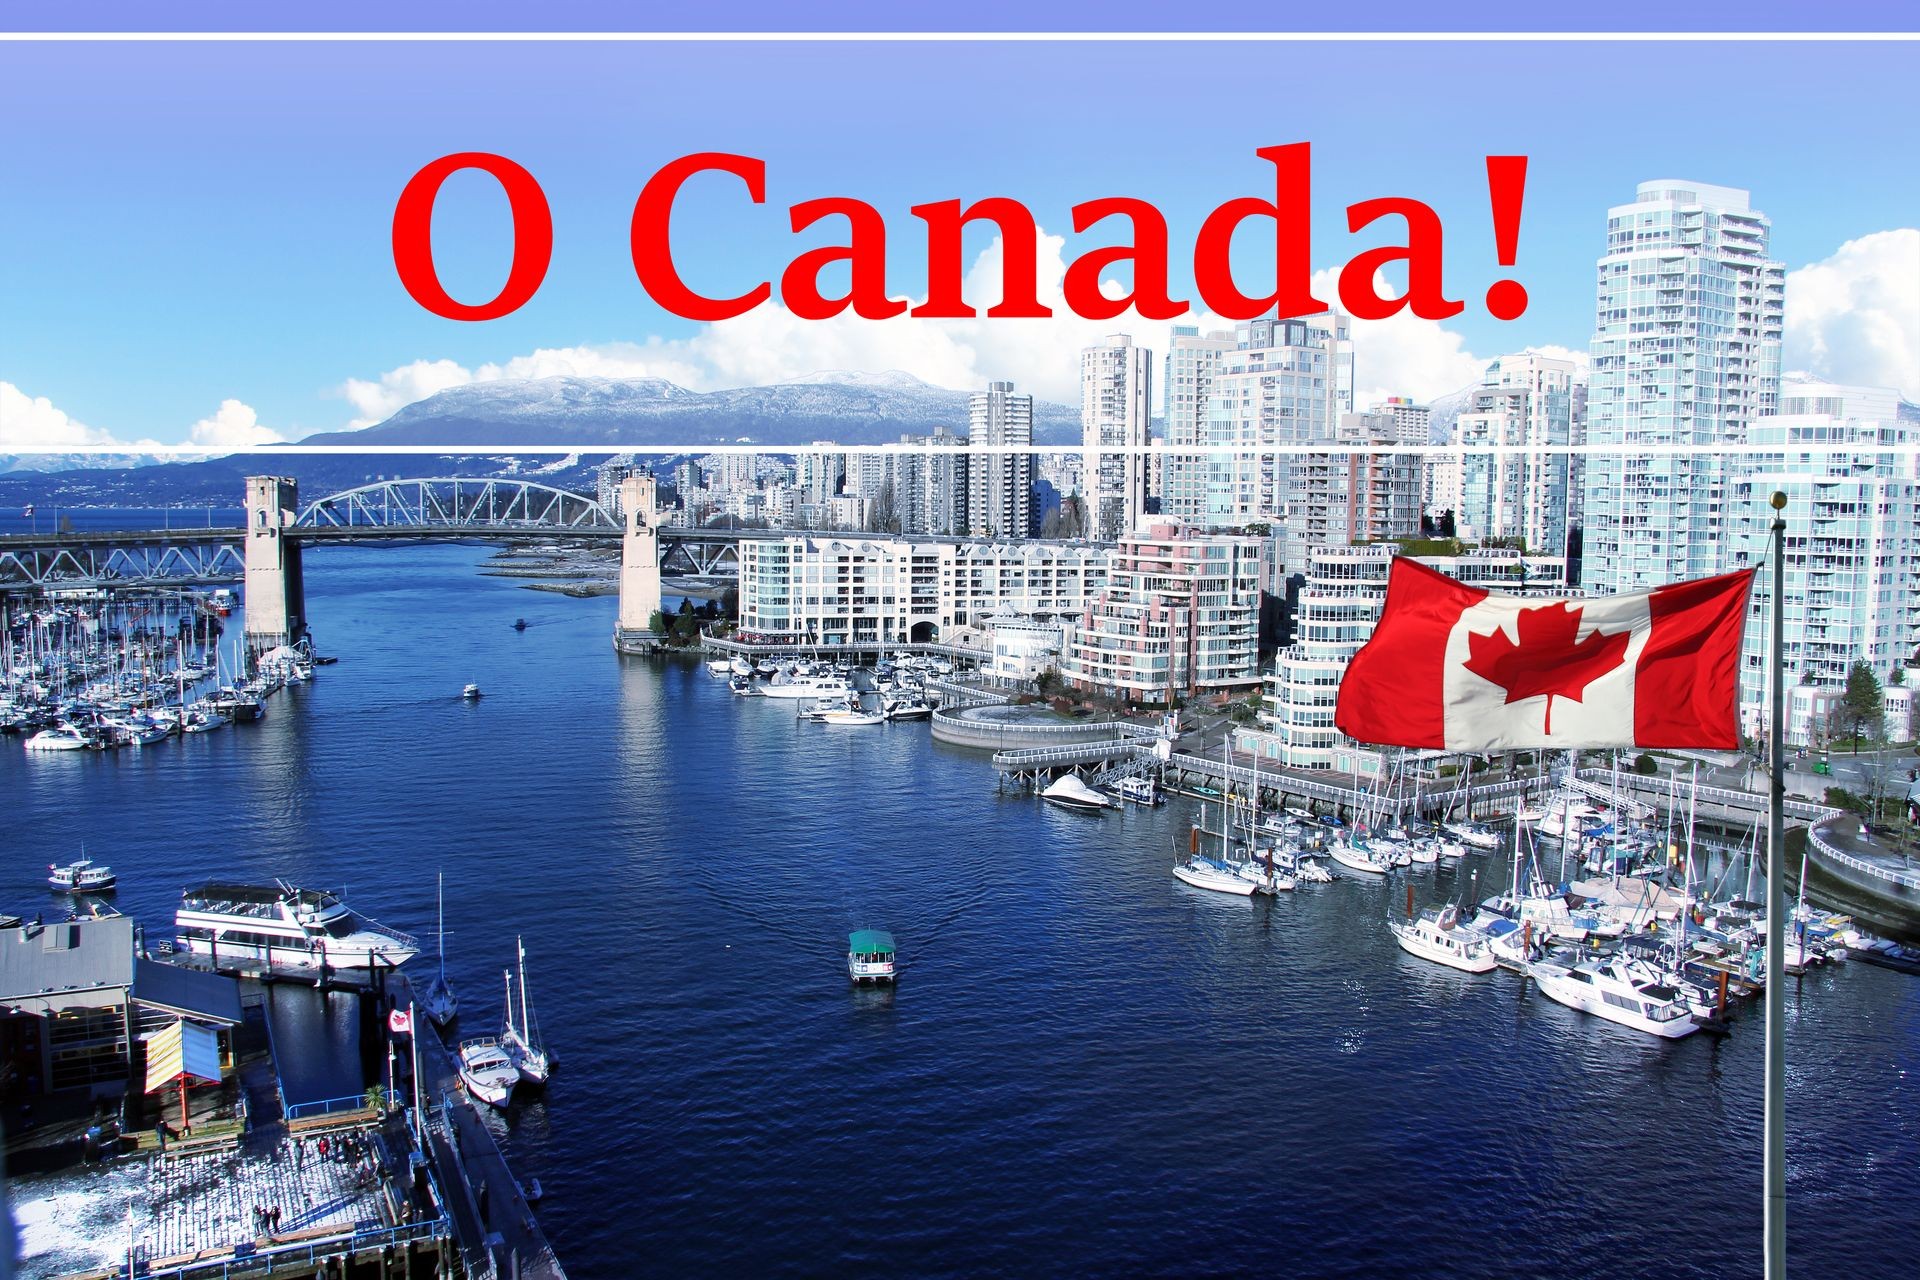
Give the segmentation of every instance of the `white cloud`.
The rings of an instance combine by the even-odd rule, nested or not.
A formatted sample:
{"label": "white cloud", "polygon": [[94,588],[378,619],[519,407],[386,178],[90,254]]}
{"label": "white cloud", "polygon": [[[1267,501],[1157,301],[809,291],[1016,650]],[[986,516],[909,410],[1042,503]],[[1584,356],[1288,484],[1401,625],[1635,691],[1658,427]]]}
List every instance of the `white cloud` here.
{"label": "white cloud", "polygon": [[375,382],[349,378],[339,390],[359,414],[349,426],[356,429],[382,421],[404,406],[453,386],[461,385],[472,380],[473,373],[451,360],[442,359],[434,361],[418,360],[382,374]]}
{"label": "white cloud", "polygon": [[12,453],[28,452],[45,449],[63,449],[78,445],[98,445],[113,443],[112,433],[79,423],[44,397],[31,397],[10,382],[0,381],[0,451]]}
{"label": "white cloud", "polygon": [[[12,383],[0,380],[0,454],[17,455],[60,453],[81,449],[93,452],[105,447],[123,451],[129,456],[167,456],[178,446],[150,439],[124,440],[107,430],[80,423],[45,397],[30,396]],[[233,449],[281,441],[283,436],[259,424],[255,410],[238,400],[226,399],[214,414],[190,426],[182,443]]]}
{"label": "white cloud", "polygon": [[196,444],[235,448],[280,442],[285,439],[278,432],[260,425],[254,409],[240,401],[230,398],[223,401],[214,415],[196,422],[190,429],[189,442]]}
{"label": "white cloud", "polygon": [[1904,228],[1873,233],[1845,243],[1830,257],[1786,274],[1784,359],[1787,369],[1803,369],[1837,383],[1899,388],[1909,399],[1920,399],[1920,229]]}

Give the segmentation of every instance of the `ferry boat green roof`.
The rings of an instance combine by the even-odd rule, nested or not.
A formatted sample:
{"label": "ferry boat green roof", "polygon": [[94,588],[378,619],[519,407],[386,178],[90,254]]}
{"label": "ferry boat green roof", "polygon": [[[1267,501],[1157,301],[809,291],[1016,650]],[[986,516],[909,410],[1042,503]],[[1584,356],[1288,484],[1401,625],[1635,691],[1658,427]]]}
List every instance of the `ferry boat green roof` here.
{"label": "ferry boat green roof", "polygon": [[850,934],[849,943],[849,952],[855,954],[892,954],[895,949],[894,939],[889,932],[878,930],[859,930]]}

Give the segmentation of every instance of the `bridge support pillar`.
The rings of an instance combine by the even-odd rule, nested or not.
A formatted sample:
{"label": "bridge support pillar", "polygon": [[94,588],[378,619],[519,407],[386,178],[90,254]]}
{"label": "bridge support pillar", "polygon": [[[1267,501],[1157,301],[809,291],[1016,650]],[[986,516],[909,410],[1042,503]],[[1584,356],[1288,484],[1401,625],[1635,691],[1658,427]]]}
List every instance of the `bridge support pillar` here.
{"label": "bridge support pillar", "polygon": [[655,479],[650,475],[635,473],[622,480],[619,491],[624,531],[619,586],[619,607],[613,646],[621,653],[653,653],[664,639],[651,629],[652,616],[662,608]]}
{"label": "bridge support pillar", "polygon": [[300,545],[286,536],[297,518],[297,482],[288,477],[254,476],[246,479],[245,593],[244,604],[246,642],[251,655],[297,641],[305,631],[304,592]]}

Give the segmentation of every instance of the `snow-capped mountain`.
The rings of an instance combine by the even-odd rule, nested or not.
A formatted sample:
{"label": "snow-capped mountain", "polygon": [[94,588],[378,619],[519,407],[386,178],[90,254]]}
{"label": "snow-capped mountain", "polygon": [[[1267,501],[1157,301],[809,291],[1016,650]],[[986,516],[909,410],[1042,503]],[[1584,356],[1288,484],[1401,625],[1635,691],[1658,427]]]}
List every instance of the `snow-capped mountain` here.
{"label": "snow-capped mountain", "polygon": [[[848,445],[885,443],[944,427],[962,434],[968,429],[967,392],[935,387],[899,370],[875,374],[829,371],[773,385],[698,392],[658,378],[628,379],[571,376],[478,382],[446,390],[401,409],[384,422],[357,432],[330,433],[309,438],[317,443],[446,445],[450,446],[575,445],[586,447],[661,444],[705,445],[746,442],[784,449],[825,439]],[[1078,410],[1049,402],[1035,402],[1035,443],[1069,443],[1080,438]]]}

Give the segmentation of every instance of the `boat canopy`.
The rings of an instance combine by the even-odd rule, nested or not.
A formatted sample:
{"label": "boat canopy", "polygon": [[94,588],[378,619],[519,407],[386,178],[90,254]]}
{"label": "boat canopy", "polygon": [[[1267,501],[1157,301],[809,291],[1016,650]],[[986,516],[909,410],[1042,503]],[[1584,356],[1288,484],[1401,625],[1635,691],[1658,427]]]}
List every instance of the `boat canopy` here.
{"label": "boat canopy", "polygon": [[858,930],[849,935],[849,954],[877,954],[892,955],[895,950],[894,939],[889,932],[878,930]]}

